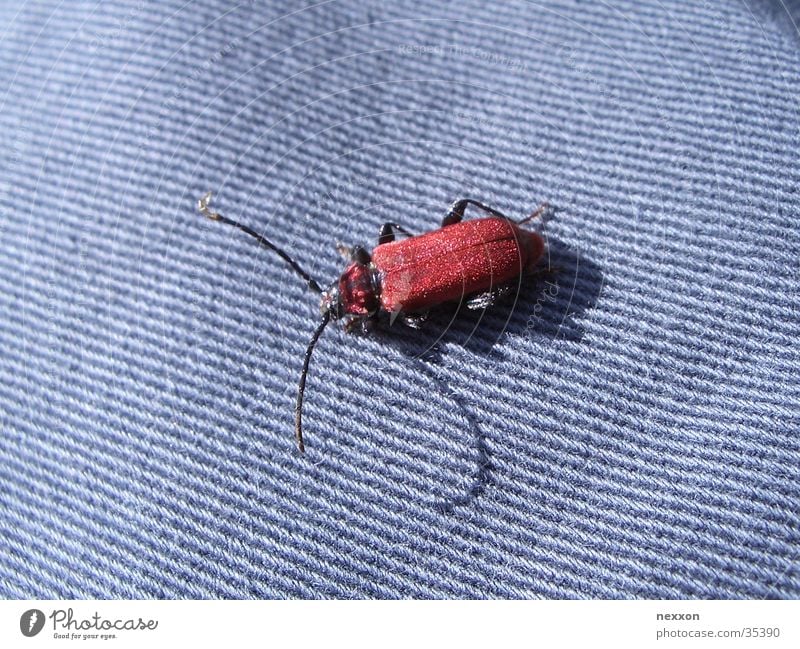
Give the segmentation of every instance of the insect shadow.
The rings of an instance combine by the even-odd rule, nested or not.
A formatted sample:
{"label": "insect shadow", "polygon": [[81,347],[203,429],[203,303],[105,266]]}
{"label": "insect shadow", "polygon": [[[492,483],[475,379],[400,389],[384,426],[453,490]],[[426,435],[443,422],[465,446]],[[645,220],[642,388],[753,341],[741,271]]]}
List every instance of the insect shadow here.
{"label": "insect shadow", "polygon": [[442,394],[446,395],[465,418],[467,422],[469,435],[472,440],[472,445],[475,455],[475,468],[469,480],[469,485],[462,494],[434,501],[432,504],[434,508],[446,513],[450,512],[460,506],[468,505],[483,493],[490,481],[493,468],[490,455],[485,436],[481,431],[478,423],[470,409],[459,396],[437,374],[430,366],[419,358],[413,358],[415,370],[428,376],[439,389]]}
{"label": "insect shadow", "polygon": [[433,367],[441,365],[448,345],[456,344],[476,354],[487,355],[497,352],[497,344],[507,336],[528,336],[540,340],[564,340],[580,344],[584,335],[582,322],[585,312],[595,306],[604,285],[603,273],[597,264],[578,251],[550,238],[547,261],[552,270],[537,277],[524,278],[518,290],[485,310],[473,311],[459,305],[443,307],[432,313],[421,329],[415,330],[397,324],[388,331],[379,331],[380,339],[410,357],[417,371],[426,373],[454,403],[467,419],[475,453],[475,467],[469,486],[462,495],[435,503],[436,507],[445,512],[469,504],[482,494],[490,483],[493,470],[491,452],[480,426],[467,404],[450,389]]}

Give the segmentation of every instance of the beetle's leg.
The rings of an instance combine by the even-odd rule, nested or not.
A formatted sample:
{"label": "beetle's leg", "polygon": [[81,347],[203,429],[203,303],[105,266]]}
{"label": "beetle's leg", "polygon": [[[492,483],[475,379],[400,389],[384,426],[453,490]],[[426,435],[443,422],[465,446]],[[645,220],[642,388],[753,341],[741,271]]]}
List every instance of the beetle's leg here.
{"label": "beetle's leg", "polygon": [[476,294],[467,299],[465,304],[468,309],[473,310],[480,310],[485,309],[493,305],[499,299],[511,292],[515,285],[508,284],[500,286],[485,292]]}
{"label": "beetle's leg", "polygon": [[458,223],[462,221],[466,207],[471,204],[489,214],[496,217],[511,220],[507,216],[496,210],[472,199],[460,199],[452,204],[451,208],[442,220],[442,227]]}
{"label": "beetle's leg", "polygon": [[549,210],[550,207],[548,202],[544,201],[528,216],[516,222],[519,226],[520,225],[538,218],[543,218],[545,213]]}
{"label": "beetle's leg", "polygon": [[388,222],[382,225],[379,232],[378,245],[393,242],[395,239],[395,230],[409,237],[413,237],[414,235],[404,228],[394,223]]}
{"label": "beetle's leg", "polygon": [[[510,218],[500,212],[477,201],[470,199],[462,199],[455,202],[442,220],[442,227],[453,224],[458,223],[463,219],[466,207],[470,204],[475,206],[487,213],[493,216],[510,220]],[[543,201],[533,213],[526,217],[515,222],[519,225],[541,217],[546,213],[549,208],[549,204]]]}
{"label": "beetle's leg", "polygon": [[336,247],[338,252],[346,259],[361,264],[369,264],[371,260],[370,254],[361,246],[350,247],[338,242]]}
{"label": "beetle's leg", "polygon": [[352,333],[357,330],[361,328],[362,319],[358,317],[352,317],[348,319],[343,323],[344,332],[348,333]]}
{"label": "beetle's leg", "polygon": [[363,319],[360,325],[362,334],[368,334],[372,332],[376,328],[377,322],[377,318],[374,316],[370,316]]}
{"label": "beetle's leg", "polygon": [[421,329],[428,317],[429,313],[426,311],[421,313],[409,314],[402,314],[401,318],[402,318],[404,324],[409,327],[415,329]]}
{"label": "beetle's leg", "polygon": [[360,246],[356,246],[352,249],[351,258],[352,261],[361,264],[369,264],[371,261],[371,257],[368,251],[364,248]]}
{"label": "beetle's leg", "polygon": [[377,319],[374,314],[369,316],[359,316],[353,317],[344,323],[344,329],[346,333],[350,333],[359,332],[365,334],[372,332],[375,328]]}
{"label": "beetle's leg", "polygon": [[343,323],[343,328],[346,333],[362,333],[366,334],[373,331],[378,323],[378,317],[376,313],[365,315],[350,315]]}
{"label": "beetle's leg", "polygon": [[554,277],[561,273],[564,269],[559,266],[548,266],[548,267],[536,269],[528,273],[528,276],[532,277],[536,280],[543,278],[549,278]]}

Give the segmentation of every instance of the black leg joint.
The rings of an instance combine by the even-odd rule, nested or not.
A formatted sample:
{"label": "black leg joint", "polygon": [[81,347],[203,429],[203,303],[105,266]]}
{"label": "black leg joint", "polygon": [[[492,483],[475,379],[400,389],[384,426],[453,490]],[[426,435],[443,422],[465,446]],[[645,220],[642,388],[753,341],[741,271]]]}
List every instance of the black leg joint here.
{"label": "black leg joint", "polygon": [[509,218],[497,210],[472,199],[461,199],[453,203],[453,204],[448,212],[442,220],[442,227],[461,222],[463,219],[467,205],[472,205],[480,209],[486,213],[492,216],[509,220]]}
{"label": "black leg joint", "polygon": [[378,245],[394,242],[396,237],[395,231],[399,232],[408,237],[413,237],[414,235],[404,228],[394,223],[388,222],[382,225],[379,232]]}
{"label": "black leg joint", "polygon": [[355,246],[352,251],[351,256],[352,261],[357,263],[365,265],[371,263],[371,257],[368,251],[364,248],[360,246]]}

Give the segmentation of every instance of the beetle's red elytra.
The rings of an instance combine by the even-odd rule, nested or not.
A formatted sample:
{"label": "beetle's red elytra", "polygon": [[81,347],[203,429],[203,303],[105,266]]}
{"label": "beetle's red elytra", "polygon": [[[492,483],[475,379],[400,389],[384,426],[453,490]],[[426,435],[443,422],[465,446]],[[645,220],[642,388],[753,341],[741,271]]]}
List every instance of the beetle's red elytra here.
{"label": "beetle's red elytra", "polygon": [[538,262],[544,250],[544,242],[538,233],[526,231],[506,219],[490,217],[450,225],[422,235],[376,246],[372,254],[372,262],[378,274],[380,289],[380,307],[387,312],[422,312],[434,306],[486,291],[509,282]]}
{"label": "beetle's red elytra", "polygon": [[[536,267],[545,252],[545,242],[541,234],[519,227],[524,223],[542,216],[548,207],[545,202],[525,219],[514,221],[492,208],[472,199],[462,199],[454,203],[443,219],[439,229],[416,236],[394,223],[386,223],[381,227],[377,245],[371,253],[361,247],[338,249],[351,260],[338,280],[325,290],[285,252],[247,226],[227,218],[210,209],[211,192],[198,200],[198,210],[207,217],[237,227],[277,254],[288,263],[313,291],[321,295],[320,307],[322,318],[307,347],[300,379],[295,410],[295,432],[298,448],[303,453],[302,409],[307,373],[312,352],[329,319],[342,320],[346,332],[357,328],[366,333],[383,319],[392,324],[398,317],[408,326],[419,328],[425,320],[429,310],[443,304],[464,301],[470,309],[486,308],[517,285],[520,276]],[[471,204],[489,216],[464,222],[464,212]],[[396,232],[403,234],[405,238],[397,240]]]}

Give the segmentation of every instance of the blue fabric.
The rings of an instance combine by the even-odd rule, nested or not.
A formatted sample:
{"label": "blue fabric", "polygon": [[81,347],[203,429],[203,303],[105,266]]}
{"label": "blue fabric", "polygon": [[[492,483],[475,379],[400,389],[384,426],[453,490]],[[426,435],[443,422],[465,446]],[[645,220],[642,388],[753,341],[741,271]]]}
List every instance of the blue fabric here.
{"label": "blue fabric", "polygon": [[[7,3],[1,11],[0,322],[0,595],[14,598],[109,597],[798,598],[799,422],[800,44],[798,4],[767,0],[579,2],[131,2]],[[391,219],[418,233],[436,227],[451,200],[468,195],[519,218],[546,199],[556,208],[544,228],[557,274],[529,282],[514,298],[483,313],[437,314],[420,333],[398,327],[370,338],[326,330],[310,368],[306,409],[307,455],[293,447],[293,405],[303,351],[318,318],[317,301],[278,258],[232,228],[200,218],[193,204],[211,188],[219,211],[254,225],[327,283],[343,268],[334,243],[373,245],[380,224]]]}

